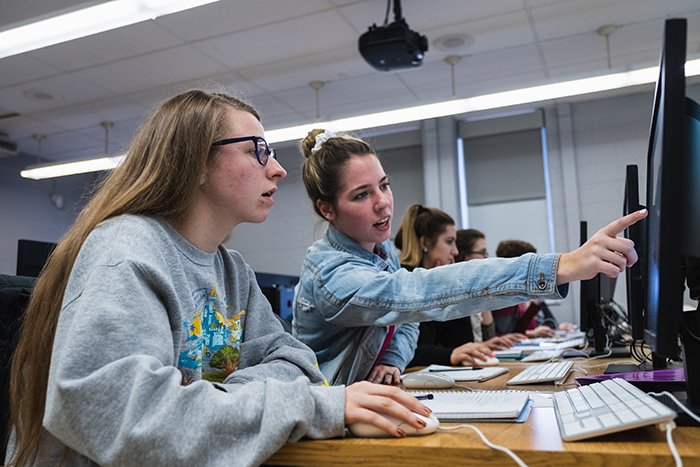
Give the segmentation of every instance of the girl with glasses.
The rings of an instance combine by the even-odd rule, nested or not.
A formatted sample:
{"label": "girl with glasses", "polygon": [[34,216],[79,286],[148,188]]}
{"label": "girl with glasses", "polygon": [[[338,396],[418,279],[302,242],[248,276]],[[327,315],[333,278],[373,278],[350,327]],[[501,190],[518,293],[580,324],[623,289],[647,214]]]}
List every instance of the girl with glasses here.
{"label": "girl with glasses", "polygon": [[[491,311],[481,311],[470,316],[475,339],[480,342],[486,342],[492,350],[500,350],[512,347],[516,343],[526,339],[525,335],[521,333],[505,333],[498,335],[493,315]],[[458,250],[455,260],[457,262],[488,258],[485,235],[482,231],[471,228],[469,229],[461,229],[456,232],[456,242]]]}
{"label": "girl with glasses", "polygon": [[312,351],[284,331],[256,283],[254,273],[239,254],[221,245],[239,223],[263,223],[274,204],[274,194],[286,172],[267,151],[259,115],[250,105],[227,95],[194,90],[180,94],[158,106],[137,131],[123,163],[108,176],[56,248],[37,281],[26,312],[11,371],[11,419],[13,429],[6,456],[10,465],[260,465],[288,440],[342,436],[348,423],[370,423],[398,437],[403,433],[379,413],[397,418],[418,429],[425,425],[412,412],[427,416],[430,410],[399,389],[365,383],[344,387],[327,387]]}
{"label": "girl with glasses", "polygon": [[367,379],[388,384],[399,384],[399,376],[411,359],[418,336],[418,322],[433,320],[444,321],[470,315],[481,310],[496,309],[535,298],[563,298],[568,292],[568,282],[592,277],[599,272],[615,276],[638,259],[631,241],[616,236],[629,225],[647,216],[643,210],[617,220],[599,231],[585,244],[572,252],[561,254],[528,255],[515,259],[499,259],[463,262],[427,270],[419,268],[411,272],[402,268],[389,240],[393,215],[393,198],[389,180],[373,148],[361,139],[316,128],[299,143],[305,159],[302,172],[304,184],[316,213],[329,223],[325,236],[310,246],[305,256],[294,302],[293,333],[315,351],[322,371],[332,384],[346,384]]}

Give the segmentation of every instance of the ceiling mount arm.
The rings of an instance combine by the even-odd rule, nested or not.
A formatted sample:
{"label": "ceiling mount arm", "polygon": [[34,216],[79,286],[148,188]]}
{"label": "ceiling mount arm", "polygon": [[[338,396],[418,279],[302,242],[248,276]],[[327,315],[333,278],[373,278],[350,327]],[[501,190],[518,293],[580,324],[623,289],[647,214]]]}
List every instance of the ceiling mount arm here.
{"label": "ceiling mount arm", "polygon": [[401,4],[400,0],[394,0],[394,8],[393,6],[394,14],[394,21],[399,22],[403,21],[402,15]]}

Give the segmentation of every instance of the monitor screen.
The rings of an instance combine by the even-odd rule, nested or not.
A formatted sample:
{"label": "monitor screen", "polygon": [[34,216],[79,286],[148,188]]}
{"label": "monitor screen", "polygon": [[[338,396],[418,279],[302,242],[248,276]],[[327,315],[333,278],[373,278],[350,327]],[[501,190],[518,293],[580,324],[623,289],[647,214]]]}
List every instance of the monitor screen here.
{"label": "monitor screen", "polygon": [[294,296],[294,289],[299,280],[298,276],[287,275],[256,272],[256,278],[261,290],[271,304],[273,311],[280,316],[290,322],[292,321],[293,300]]}
{"label": "monitor screen", "polygon": [[55,243],[21,239],[18,242],[16,275],[20,276],[37,277],[43,268],[46,262],[56,245]]}

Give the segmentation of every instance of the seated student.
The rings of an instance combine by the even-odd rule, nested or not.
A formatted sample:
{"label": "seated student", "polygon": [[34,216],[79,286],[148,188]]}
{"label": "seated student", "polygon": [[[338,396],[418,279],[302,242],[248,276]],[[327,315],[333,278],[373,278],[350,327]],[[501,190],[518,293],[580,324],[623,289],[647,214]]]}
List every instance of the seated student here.
{"label": "seated student", "polygon": [[[517,332],[524,333],[530,338],[541,337],[552,337],[558,324],[556,319],[546,304],[540,300],[532,300],[510,307],[492,312],[496,323],[497,333]],[[498,243],[496,253],[497,257],[508,258],[518,257],[527,253],[536,253],[536,248],[528,242],[520,240],[505,240]],[[567,323],[561,323],[561,329],[570,329],[571,325]]]}
{"label": "seated student", "polygon": [[[404,215],[402,223],[393,242],[401,252],[399,259],[402,267],[410,271],[418,267],[429,269],[447,264],[453,264],[457,255],[455,223],[451,216],[441,210],[416,204],[409,206]],[[426,321],[419,324],[420,333],[414,355],[408,366],[426,366],[432,364],[449,365],[476,364],[494,355],[487,345],[474,342],[471,320],[468,316],[453,320],[445,321]]]}
{"label": "seated student", "polygon": [[[483,311],[470,316],[472,328],[474,329],[474,340],[478,342],[484,342],[495,350],[510,348],[516,343],[526,338],[525,334],[515,333],[505,333],[499,336],[496,331],[496,326],[491,311]],[[488,254],[486,243],[485,234],[477,229],[461,229],[457,231],[456,242],[458,253],[455,258],[456,262],[475,260],[488,258]]]}
{"label": "seated student", "polygon": [[345,384],[366,379],[387,384],[399,384],[401,373],[409,362],[418,336],[417,322],[436,320],[443,321],[466,316],[482,310],[503,308],[534,298],[563,298],[568,292],[567,282],[592,277],[600,271],[614,277],[638,259],[632,242],[617,235],[628,226],[647,216],[645,211],[639,211],[617,220],[600,230],[578,249],[564,254],[527,255],[513,259],[494,259],[456,263],[430,269],[417,268],[413,272],[402,268],[390,242],[393,200],[389,179],[372,147],[361,139],[316,128],[300,144],[305,159],[302,171],[305,186],[316,213],[330,223],[325,236],[310,246],[304,260],[294,299],[293,333],[315,351],[322,371],[333,384]]}
{"label": "seated student", "polygon": [[273,205],[278,183],[286,174],[263,138],[264,132],[258,113],[249,105],[228,95],[192,90],[174,97],[157,107],[137,132],[123,163],[106,179],[53,252],[30,297],[11,371],[11,416],[13,431],[6,455],[9,465],[205,465],[259,465],[289,440],[343,436],[346,423],[367,422],[399,437],[403,433],[380,413],[395,416],[415,428],[425,426],[410,411],[428,416],[429,409],[399,389],[365,383],[346,387],[327,387],[311,350],[284,332],[256,283],[254,272],[238,253],[221,245],[240,222],[263,223]]}

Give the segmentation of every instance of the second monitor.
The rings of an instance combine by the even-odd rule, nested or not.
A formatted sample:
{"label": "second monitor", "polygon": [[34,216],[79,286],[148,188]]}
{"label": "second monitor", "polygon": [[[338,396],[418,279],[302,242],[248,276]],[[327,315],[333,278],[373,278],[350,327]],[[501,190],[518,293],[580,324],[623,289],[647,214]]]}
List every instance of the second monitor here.
{"label": "second monitor", "polygon": [[[585,332],[593,344],[592,355],[601,355],[610,351],[611,346],[609,324],[615,320],[608,319],[612,311],[616,279],[608,277],[602,274],[598,274],[591,279],[580,281],[580,329]],[[581,245],[588,240],[587,221],[581,221],[580,228],[580,235]]]}

